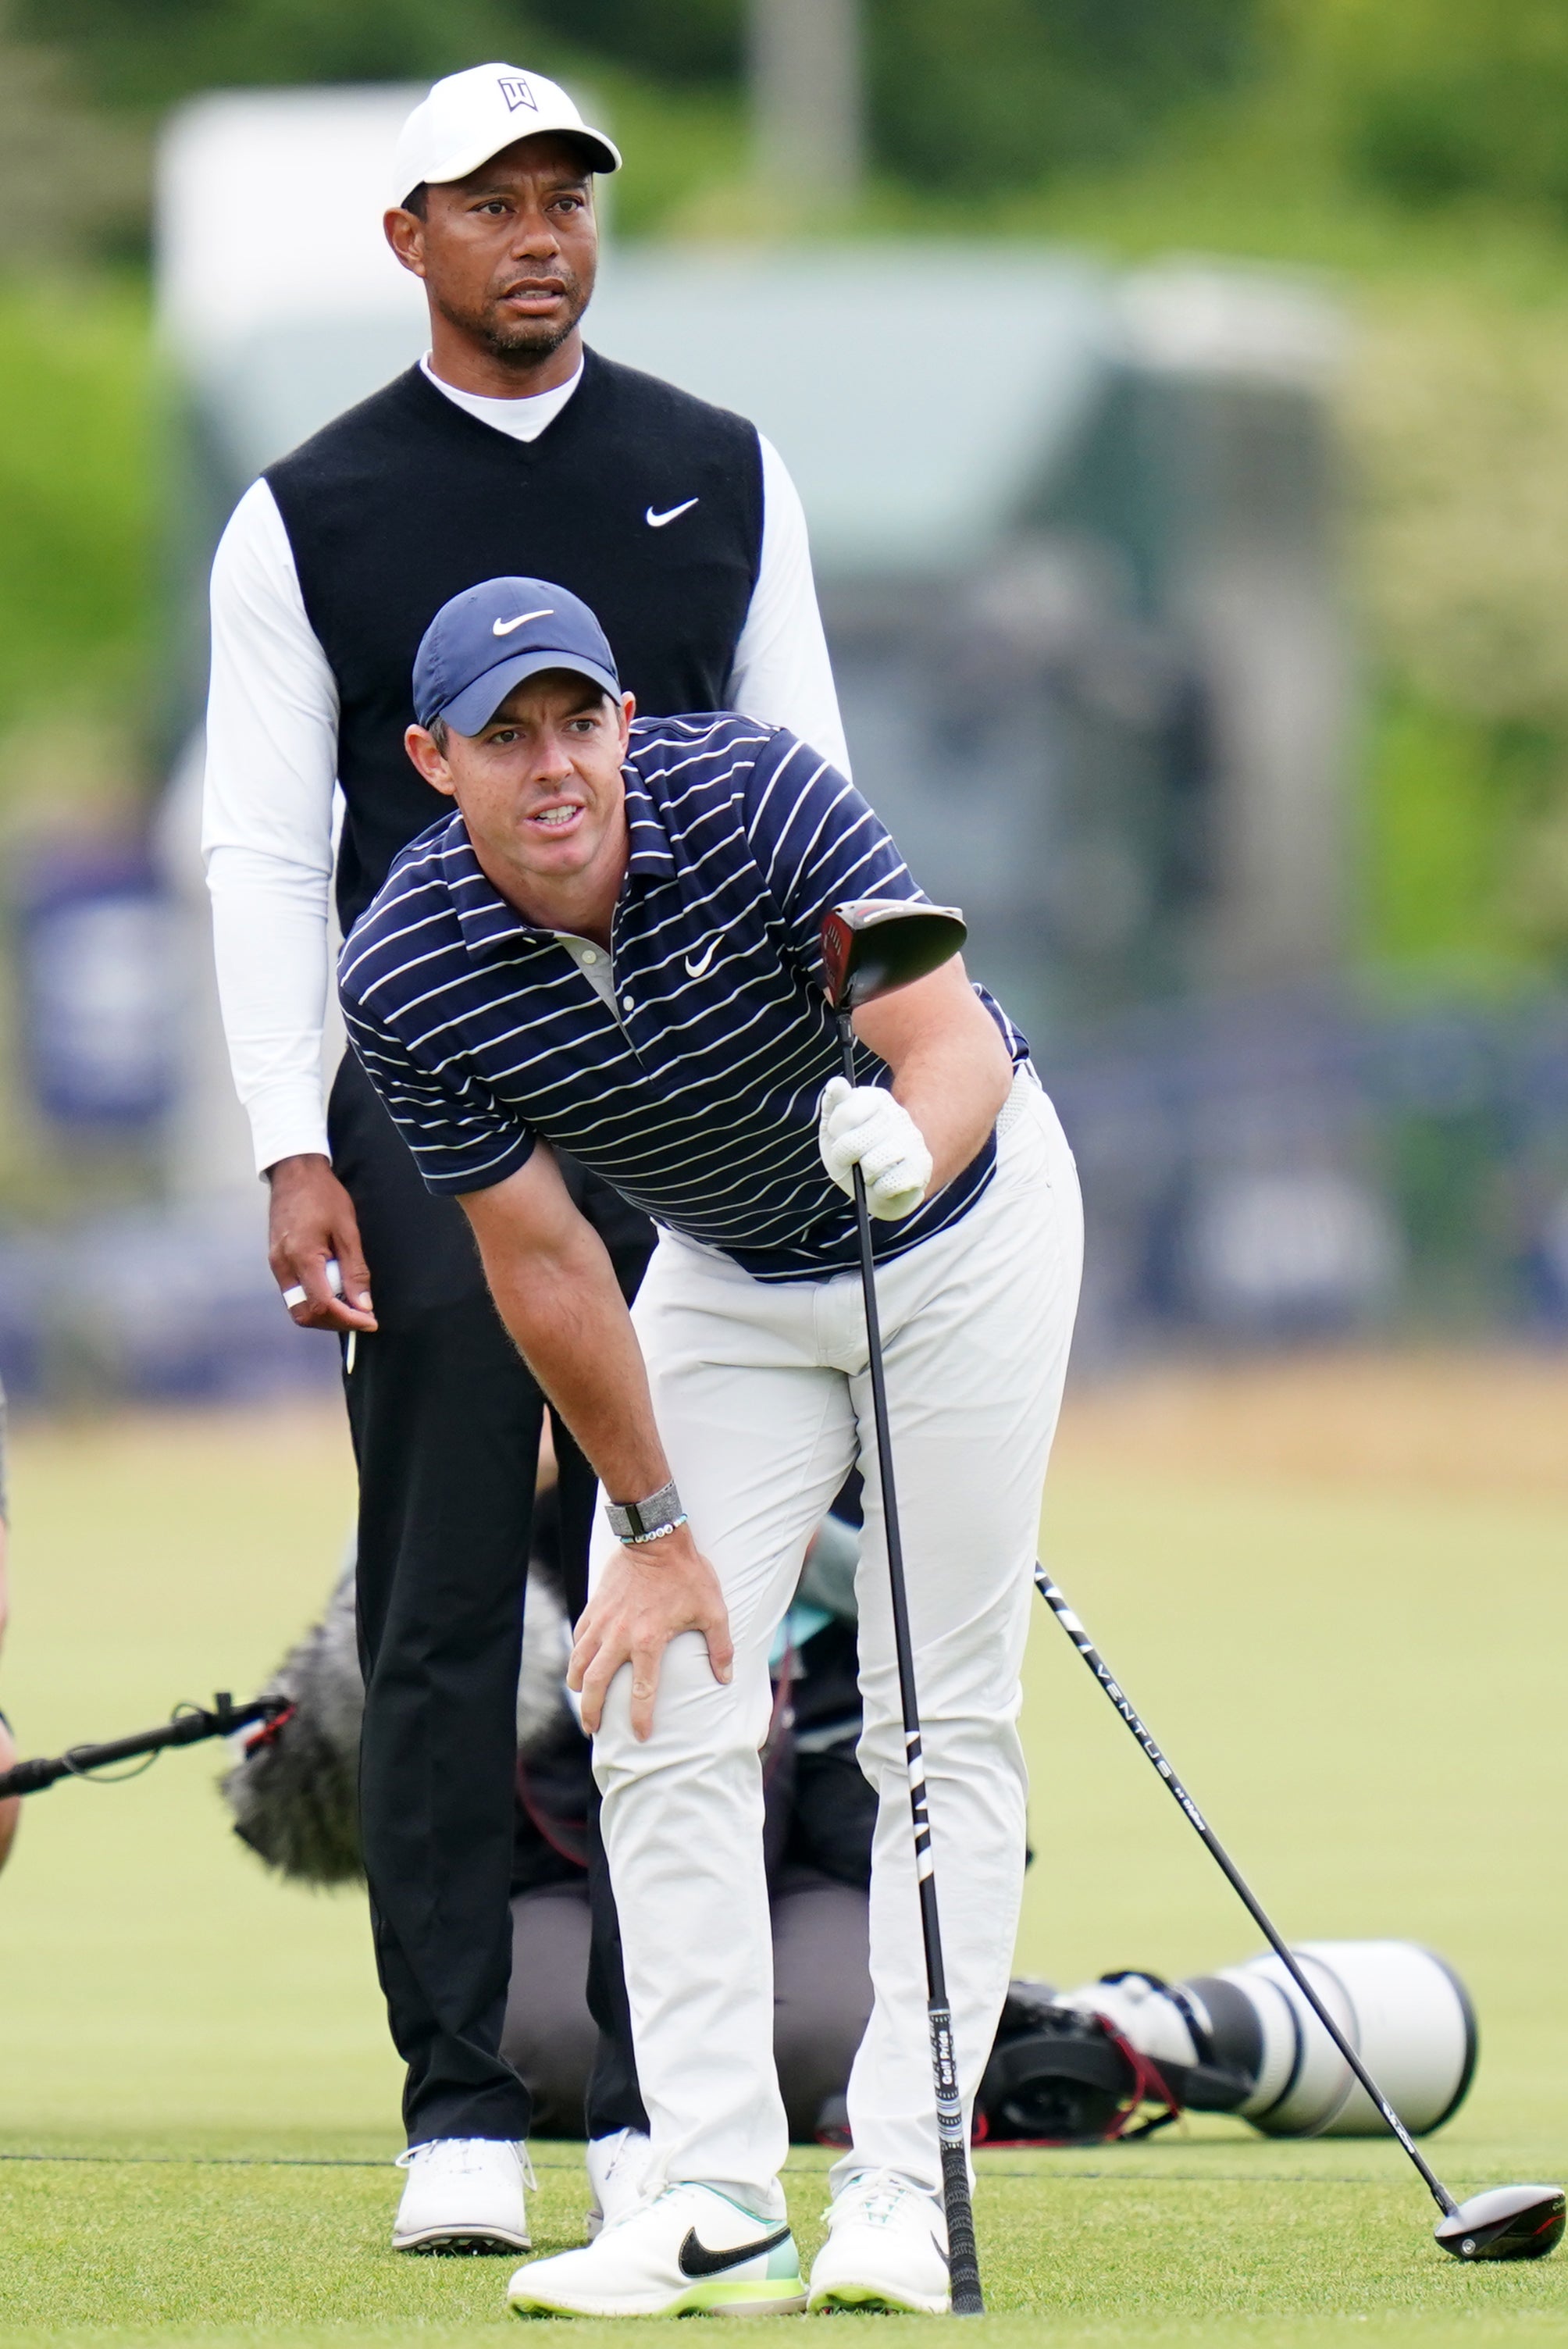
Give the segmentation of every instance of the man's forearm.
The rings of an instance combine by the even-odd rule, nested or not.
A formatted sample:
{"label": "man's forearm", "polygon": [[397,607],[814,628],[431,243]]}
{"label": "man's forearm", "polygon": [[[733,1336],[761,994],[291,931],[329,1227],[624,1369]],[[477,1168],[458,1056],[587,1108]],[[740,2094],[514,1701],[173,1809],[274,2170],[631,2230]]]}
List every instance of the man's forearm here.
{"label": "man's forearm", "polygon": [[322,1055],[329,962],[329,930],[326,880],[240,851],[222,851],[209,860],[215,960],[224,1029],[237,1092],[250,1118],[258,1174],[288,1156],[327,1154]]}
{"label": "man's forearm", "polygon": [[945,1038],[918,1051],[899,1071],[892,1091],[917,1124],[934,1158],[929,1196],[954,1179],[980,1151],[1010,1090],[1013,1071],[998,1037],[995,1055],[976,1056],[974,1050]]}
{"label": "man's forearm", "polygon": [[565,1421],[612,1499],[623,1503],[645,1499],[669,1480],[669,1468],[655,1425],[645,1364],[633,1324],[602,1241],[585,1222],[557,1248],[525,1252],[496,1243],[473,1216],[495,1306],[537,1381]]}
{"label": "man's forearm", "polygon": [[863,1008],[855,1017],[856,1030],[893,1072],[892,1093],[919,1127],[934,1164],[927,1196],[951,1182],[977,1154],[1006,1099],[1014,1075],[1010,1056],[996,1025],[968,983],[962,962],[957,957],[934,973]]}

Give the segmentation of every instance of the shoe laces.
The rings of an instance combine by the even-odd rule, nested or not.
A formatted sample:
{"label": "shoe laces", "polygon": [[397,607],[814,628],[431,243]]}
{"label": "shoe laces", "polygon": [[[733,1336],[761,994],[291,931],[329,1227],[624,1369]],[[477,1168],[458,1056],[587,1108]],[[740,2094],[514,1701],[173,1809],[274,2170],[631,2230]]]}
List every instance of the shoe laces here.
{"label": "shoe laces", "polygon": [[646,2155],[649,2149],[647,2137],[627,2129],[618,2132],[614,2150],[603,2163],[603,2176],[606,2183],[614,2179],[634,2157]]}
{"label": "shoe laces", "polygon": [[895,2171],[865,2172],[851,2180],[823,2214],[830,2218],[836,2212],[845,2216],[852,2207],[856,2216],[869,2225],[887,2227],[907,2212],[913,2203],[928,2199],[914,2183]]}
{"label": "shoe laces", "polygon": [[511,2141],[485,2139],[438,2138],[422,2142],[397,2157],[393,2166],[407,2171],[418,2165],[451,2175],[467,2174],[482,2168],[485,2157],[476,2152],[475,2148],[505,2142],[520,2162],[525,2190],[538,2192],[538,2184],[527,2145]]}

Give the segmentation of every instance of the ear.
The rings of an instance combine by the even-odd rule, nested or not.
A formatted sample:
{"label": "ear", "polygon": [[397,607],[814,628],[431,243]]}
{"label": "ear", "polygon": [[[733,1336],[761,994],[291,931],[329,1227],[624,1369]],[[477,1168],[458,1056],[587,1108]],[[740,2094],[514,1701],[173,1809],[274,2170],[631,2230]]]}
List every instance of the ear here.
{"label": "ear", "polygon": [[403,267],[422,279],[426,274],[424,255],[424,235],[426,223],[416,214],[399,207],[389,209],[384,215],[384,234],[396,257]]}
{"label": "ear", "polygon": [[407,729],[404,740],[407,752],[423,779],[443,795],[456,797],[455,781],[446,760],[429,733],[417,724]]}
{"label": "ear", "polygon": [[623,760],[628,749],[630,725],[636,713],[635,697],[627,692],[623,698],[620,709],[619,731],[619,745]]}

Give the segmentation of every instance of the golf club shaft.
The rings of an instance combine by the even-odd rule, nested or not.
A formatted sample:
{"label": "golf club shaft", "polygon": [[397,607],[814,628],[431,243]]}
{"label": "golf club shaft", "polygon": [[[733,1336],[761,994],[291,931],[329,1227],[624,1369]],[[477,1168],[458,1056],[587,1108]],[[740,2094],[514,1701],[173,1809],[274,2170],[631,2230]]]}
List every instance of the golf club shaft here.
{"label": "golf club shaft", "polygon": [[[897,1505],[877,1299],[871,1218],[863,1178],[857,1164],[853,1177],[874,1426],[880,1478],[928,1993],[928,2017],[947,2231],[952,2313],[955,2315],[981,2314],[984,2311],[968,2176],[968,2156],[944,1970],[923,1756],[919,1711]],[[841,1012],[839,1021],[844,1072],[851,1086],[856,1082],[850,1016]]]}
{"label": "golf club shaft", "polygon": [[1082,1623],[1042,1565],[1036,1564],[1035,1578],[1037,1588],[1232,1886],[1345,2061],[1424,2180],[1435,2201],[1446,2215],[1453,2215],[1459,2206],[1422,2155],[1409,2133],[1311,1983],[1305,1971],[1191,1798],[1089,1638]]}

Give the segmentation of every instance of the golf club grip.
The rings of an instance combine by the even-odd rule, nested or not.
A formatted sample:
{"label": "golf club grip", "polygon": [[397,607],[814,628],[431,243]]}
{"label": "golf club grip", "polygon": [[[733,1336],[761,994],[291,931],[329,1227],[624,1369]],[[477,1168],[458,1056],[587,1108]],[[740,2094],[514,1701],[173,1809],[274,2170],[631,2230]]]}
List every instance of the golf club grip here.
{"label": "golf club grip", "polygon": [[943,2182],[943,2198],[948,2243],[952,2313],[962,2315],[984,2313],[984,2301],[979,2276],[962,2102],[959,2087],[951,2011],[934,1997],[928,2002],[928,2023]]}
{"label": "golf club grip", "polygon": [[985,2313],[978,2266],[977,2251],[965,2147],[944,2141],[942,2147],[943,2196],[947,2230],[951,2312],[955,2317]]}
{"label": "golf club grip", "polygon": [[1213,1857],[1349,2068],[1422,2178],[1438,2206],[1450,2217],[1459,2207],[1419,2151],[1402,2121],[1315,1991],[1300,1964],[1207,1822],[1088,1635],[1085,1627],[1042,1565],[1037,1562],[1034,1578],[1037,1589]]}

